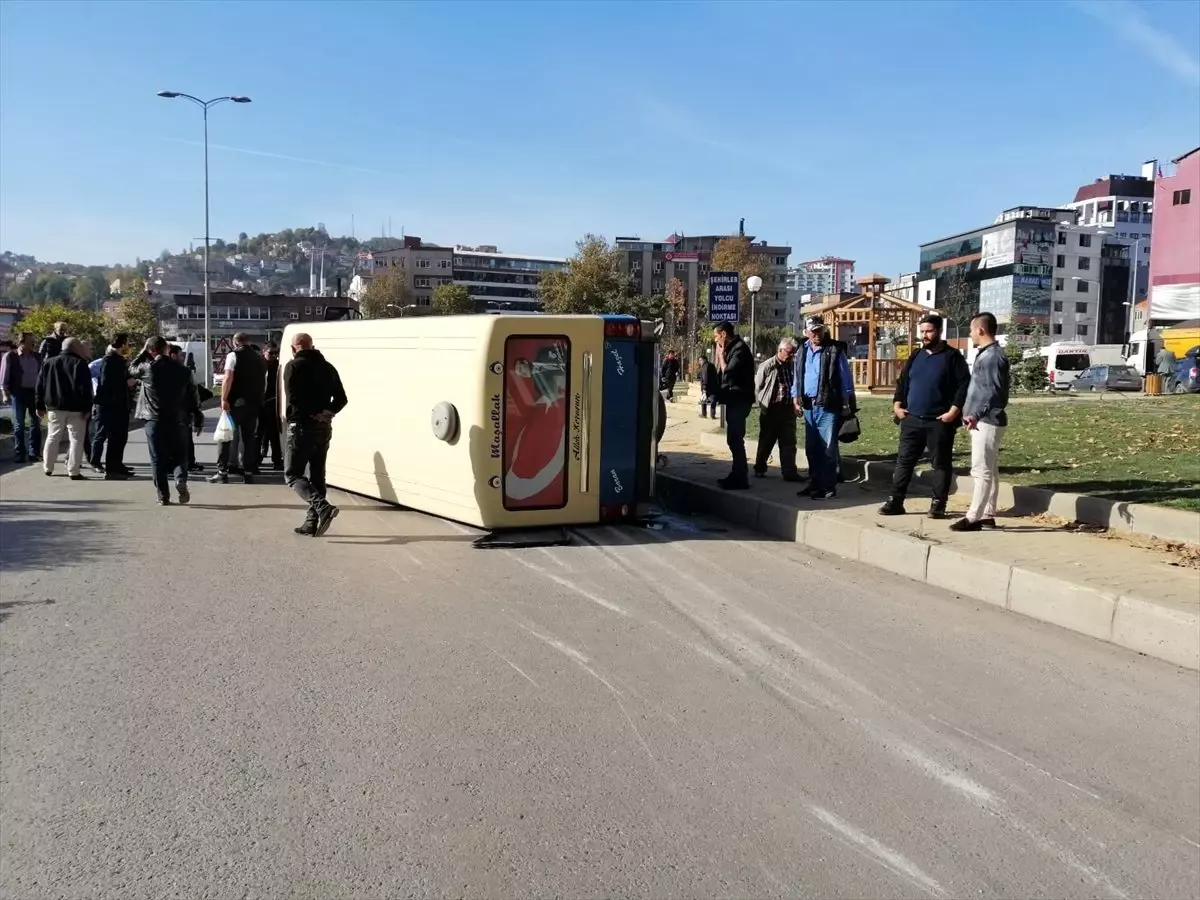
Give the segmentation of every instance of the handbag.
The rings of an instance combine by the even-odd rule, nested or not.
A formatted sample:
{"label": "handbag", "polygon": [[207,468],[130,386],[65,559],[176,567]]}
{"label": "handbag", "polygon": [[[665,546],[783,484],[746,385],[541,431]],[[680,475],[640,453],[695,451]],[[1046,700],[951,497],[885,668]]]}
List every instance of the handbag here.
{"label": "handbag", "polygon": [[851,443],[857,440],[861,434],[861,428],[858,416],[854,414],[843,420],[840,425],[837,438],[840,443]]}

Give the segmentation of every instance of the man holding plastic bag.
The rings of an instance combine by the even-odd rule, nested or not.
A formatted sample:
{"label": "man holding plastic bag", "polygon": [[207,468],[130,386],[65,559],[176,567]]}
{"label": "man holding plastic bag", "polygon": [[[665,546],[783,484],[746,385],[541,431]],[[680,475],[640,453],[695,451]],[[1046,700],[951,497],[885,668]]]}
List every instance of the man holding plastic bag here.
{"label": "man holding plastic bag", "polygon": [[158,335],[147,340],[145,347],[130,366],[129,375],[142,383],[135,416],[145,422],[144,429],[150,454],[158,505],[170,505],[169,483],[173,472],[180,504],[189,503],[187,452],[180,423],[189,421],[196,432],[202,427],[203,419],[188,370],[170,357],[168,341]]}
{"label": "man holding plastic bag", "polygon": [[[257,428],[266,387],[266,366],[261,356],[250,344],[249,337],[243,333],[234,334],[235,350],[226,356],[221,395],[222,415],[214,439],[219,443],[217,472],[208,480],[212,483],[227,483],[230,472],[235,468],[240,454],[243,481],[248,484],[259,474],[259,446],[257,438]],[[223,440],[228,434],[227,427],[230,423],[233,428],[232,438]]]}

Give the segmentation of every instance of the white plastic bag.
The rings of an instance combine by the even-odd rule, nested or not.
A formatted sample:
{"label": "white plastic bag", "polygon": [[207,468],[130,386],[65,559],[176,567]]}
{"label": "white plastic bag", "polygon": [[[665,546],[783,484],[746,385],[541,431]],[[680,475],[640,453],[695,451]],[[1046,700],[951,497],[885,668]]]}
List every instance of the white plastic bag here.
{"label": "white plastic bag", "polygon": [[222,412],[214,431],[213,438],[216,443],[224,443],[233,441],[235,434],[235,427],[232,418],[228,412]]}

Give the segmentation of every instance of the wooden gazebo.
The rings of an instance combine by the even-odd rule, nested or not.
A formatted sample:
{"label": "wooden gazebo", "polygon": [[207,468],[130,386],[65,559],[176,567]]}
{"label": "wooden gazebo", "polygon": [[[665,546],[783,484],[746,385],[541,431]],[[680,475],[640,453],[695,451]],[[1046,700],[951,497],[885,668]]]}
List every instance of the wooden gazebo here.
{"label": "wooden gazebo", "polygon": [[[800,316],[821,315],[834,338],[848,343],[856,391],[884,391],[893,389],[910,349],[916,346],[918,322],[922,316],[934,310],[884,292],[884,286],[888,280],[885,276],[873,274],[857,280],[861,293],[837,298],[823,304],[804,307]],[[880,354],[880,335],[884,332],[906,336],[907,344],[892,343],[890,353]]]}

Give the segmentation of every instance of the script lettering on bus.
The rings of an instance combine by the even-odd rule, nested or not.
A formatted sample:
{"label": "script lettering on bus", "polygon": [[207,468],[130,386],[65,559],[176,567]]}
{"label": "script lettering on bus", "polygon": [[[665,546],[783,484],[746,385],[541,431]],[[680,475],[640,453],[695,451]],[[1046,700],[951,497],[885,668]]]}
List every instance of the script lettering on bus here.
{"label": "script lettering on bus", "polygon": [[494,394],[491,399],[491,408],[490,417],[492,425],[492,438],[490,448],[490,457],[498,460],[501,456],[501,398],[499,394]]}
{"label": "script lettering on bus", "polygon": [[623,492],[623,486],[615,469],[610,469],[610,472],[614,487],[615,492],[619,494]]}
{"label": "script lettering on bus", "polygon": [[616,370],[619,376],[625,376],[625,371],[621,355],[615,347],[610,349],[610,353],[614,360]]}
{"label": "script lettering on bus", "polygon": [[581,414],[581,394],[577,393],[574,396],[574,402],[572,418],[572,439],[571,443],[573,456],[576,461],[580,461],[582,452],[581,441],[582,423]]}

